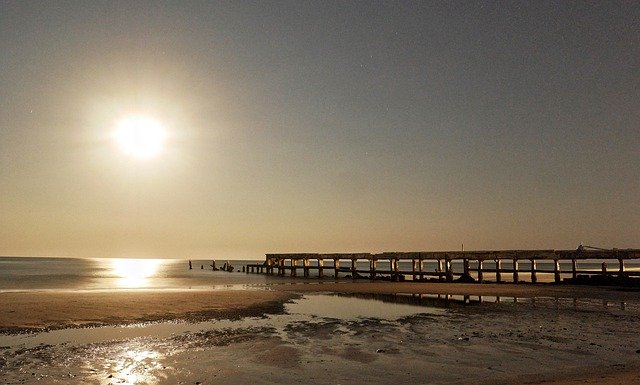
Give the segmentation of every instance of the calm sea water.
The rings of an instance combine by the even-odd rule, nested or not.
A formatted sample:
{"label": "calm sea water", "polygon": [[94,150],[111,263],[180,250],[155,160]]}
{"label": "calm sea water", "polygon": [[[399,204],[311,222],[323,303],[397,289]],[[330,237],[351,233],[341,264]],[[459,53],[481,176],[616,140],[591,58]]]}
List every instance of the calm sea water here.
{"label": "calm sea water", "polygon": [[[130,259],[84,258],[4,257],[0,257],[0,291],[45,290],[102,290],[125,289],[177,289],[226,287],[236,285],[257,285],[276,282],[277,278],[262,275],[241,273],[242,266],[259,261],[229,261],[238,272],[211,271],[211,261],[192,260],[193,269],[189,270],[188,261],[175,259]],[[221,267],[225,261],[216,261],[217,266]]]}
{"label": "calm sea water", "polygon": [[[258,274],[246,274],[241,272],[243,266],[249,263],[260,263],[264,261],[230,261],[236,271],[231,273],[211,270],[211,261],[192,260],[193,270],[189,269],[188,260],[176,259],[133,259],[22,257],[0,257],[0,292],[30,290],[103,290],[126,289],[186,289],[230,287],[236,285],[240,288],[247,285],[262,285],[272,283],[291,281],[288,277],[269,276]],[[601,267],[599,262],[581,262],[579,269],[599,270]],[[570,276],[571,263],[564,263],[560,265],[564,276]],[[539,262],[537,268],[553,271],[552,262]],[[553,281],[553,274],[539,274],[539,281]],[[425,263],[425,271],[436,271],[436,263]],[[411,263],[401,262],[399,267],[405,271],[411,271]],[[524,279],[529,265],[522,262],[520,266]],[[453,265],[454,271],[462,271],[462,264],[456,260]],[[627,270],[638,270],[638,264],[627,263]],[[358,264],[359,269],[368,269],[368,263],[361,260]],[[610,264],[609,270],[617,270],[617,264]],[[486,262],[485,269],[494,267],[491,262]],[[503,268],[511,268],[511,264],[505,261]],[[216,261],[217,267],[221,267],[225,261]],[[377,268],[386,269],[382,261]],[[330,268],[324,274],[332,275]],[[472,262],[471,269],[476,266]],[[339,275],[345,276],[346,272]]]}

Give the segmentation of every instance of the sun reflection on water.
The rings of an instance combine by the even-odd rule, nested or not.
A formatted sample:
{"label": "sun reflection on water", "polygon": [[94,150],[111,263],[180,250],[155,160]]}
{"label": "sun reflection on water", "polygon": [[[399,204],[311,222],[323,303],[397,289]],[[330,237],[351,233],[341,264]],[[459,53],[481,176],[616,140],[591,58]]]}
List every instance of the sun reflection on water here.
{"label": "sun reflection on water", "polygon": [[106,378],[102,378],[102,383],[107,384],[139,385],[143,384],[150,385],[157,384],[159,380],[163,378],[162,371],[165,367],[160,362],[165,356],[153,350],[145,349],[141,346],[137,348],[133,346],[128,347],[113,356],[111,363],[106,363],[105,368],[109,374]]}
{"label": "sun reflection on water", "polygon": [[113,259],[111,262],[111,268],[115,276],[118,277],[117,285],[122,288],[144,288],[150,286],[149,278],[153,277],[163,263],[163,261],[159,259]]}
{"label": "sun reflection on water", "polygon": [[120,376],[120,379],[126,381],[122,384],[136,384],[142,381],[147,381],[151,379],[147,377],[146,366],[158,358],[157,352],[145,350],[146,351],[128,351],[122,359],[122,360],[117,363],[115,369]]}

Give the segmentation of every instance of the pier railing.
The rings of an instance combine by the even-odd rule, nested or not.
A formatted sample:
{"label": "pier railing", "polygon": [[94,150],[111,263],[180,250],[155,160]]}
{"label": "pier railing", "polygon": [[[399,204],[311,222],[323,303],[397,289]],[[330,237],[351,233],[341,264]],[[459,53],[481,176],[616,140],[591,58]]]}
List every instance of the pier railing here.
{"label": "pier railing", "polygon": [[[545,281],[560,282],[564,278],[570,278],[574,280],[593,277],[640,277],[640,249],[590,250],[579,248],[575,250],[517,250],[483,251],[409,252],[386,252],[377,254],[365,253],[339,253],[329,254],[307,253],[267,254],[264,264],[250,264],[246,266],[246,273],[262,273],[274,275],[298,277],[325,276],[375,279],[424,281],[428,280],[481,282],[488,280],[499,282],[509,281],[517,283],[526,281],[533,282]],[[625,264],[636,264],[637,267],[628,268]]]}

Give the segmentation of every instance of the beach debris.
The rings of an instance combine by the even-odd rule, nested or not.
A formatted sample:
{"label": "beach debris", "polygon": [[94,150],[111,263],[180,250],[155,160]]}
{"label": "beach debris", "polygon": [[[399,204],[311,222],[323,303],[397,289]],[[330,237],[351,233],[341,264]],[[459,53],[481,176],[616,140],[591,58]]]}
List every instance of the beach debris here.
{"label": "beach debris", "polygon": [[381,348],[377,349],[376,348],[376,353],[384,353],[386,352],[385,349],[379,349]]}
{"label": "beach debris", "polygon": [[234,271],[234,267],[229,264],[229,261],[225,262],[221,269],[223,271],[229,272],[233,272]]}

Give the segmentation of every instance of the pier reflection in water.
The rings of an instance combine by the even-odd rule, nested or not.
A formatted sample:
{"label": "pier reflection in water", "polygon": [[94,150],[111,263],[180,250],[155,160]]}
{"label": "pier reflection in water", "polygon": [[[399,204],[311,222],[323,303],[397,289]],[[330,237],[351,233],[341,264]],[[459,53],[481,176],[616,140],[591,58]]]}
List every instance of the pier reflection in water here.
{"label": "pier reflection in water", "polygon": [[333,294],[333,296],[345,298],[356,298],[396,304],[403,304],[431,308],[430,313],[437,309],[453,309],[465,306],[477,306],[481,304],[528,304],[533,307],[540,307],[561,309],[588,310],[622,310],[640,312],[640,303],[632,303],[625,301],[619,301],[578,298],[536,297],[483,296],[439,294],[408,294],[404,293],[388,294],[375,294],[363,293],[343,294]]}

